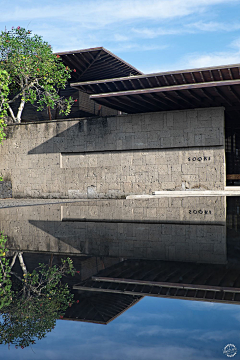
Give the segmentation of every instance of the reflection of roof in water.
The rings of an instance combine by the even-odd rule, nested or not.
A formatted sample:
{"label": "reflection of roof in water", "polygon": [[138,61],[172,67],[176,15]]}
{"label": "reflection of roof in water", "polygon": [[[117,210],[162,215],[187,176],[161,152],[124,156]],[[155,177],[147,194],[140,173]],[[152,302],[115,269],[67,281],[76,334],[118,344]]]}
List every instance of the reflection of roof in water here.
{"label": "reflection of roof in water", "polygon": [[238,265],[230,267],[223,265],[199,264],[175,262],[155,261],[127,260],[100,272],[95,276],[73,287],[74,289],[92,291],[104,292],[118,294],[125,294],[174,298],[183,299],[222,302],[236,303],[240,304],[240,269]]}
{"label": "reflection of roof in water", "polygon": [[100,292],[96,293],[92,292],[85,292],[81,294],[77,294],[75,300],[79,299],[79,303],[75,303],[69,308],[67,310],[64,316],[64,320],[73,320],[96,323],[103,324],[107,324],[113,320],[139,301],[143,296],[131,295],[119,294]]}

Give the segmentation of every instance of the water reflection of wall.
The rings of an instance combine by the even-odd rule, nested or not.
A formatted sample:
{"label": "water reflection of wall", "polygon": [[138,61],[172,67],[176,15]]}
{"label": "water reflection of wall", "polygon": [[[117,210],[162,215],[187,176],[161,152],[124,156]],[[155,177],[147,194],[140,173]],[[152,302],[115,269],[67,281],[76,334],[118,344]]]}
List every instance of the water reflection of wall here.
{"label": "water reflection of wall", "polygon": [[4,209],[0,210],[0,227],[9,238],[9,248],[27,251],[35,251],[102,256],[108,256],[128,258],[152,259],[220,263],[226,262],[226,236],[225,215],[226,209],[224,197],[198,197],[194,198],[169,198],[142,200],[113,200],[83,201],[76,204],[33,206]]}

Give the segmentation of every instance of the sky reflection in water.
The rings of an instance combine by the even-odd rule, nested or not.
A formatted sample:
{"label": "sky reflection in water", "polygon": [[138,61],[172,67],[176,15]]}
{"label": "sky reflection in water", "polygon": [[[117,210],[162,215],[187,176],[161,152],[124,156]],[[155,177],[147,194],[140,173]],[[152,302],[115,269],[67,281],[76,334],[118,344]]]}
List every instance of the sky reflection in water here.
{"label": "sky reflection in water", "polygon": [[32,348],[16,349],[11,345],[9,351],[8,346],[1,346],[1,359],[22,359],[26,360],[39,359],[59,360],[68,359],[84,359],[88,360],[96,358],[100,360],[136,359],[140,360],[155,359],[181,360],[220,359],[227,358],[221,350],[229,343],[235,344],[238,349],[240,345],[239,329],[240,325],[240,308],[234,305],[166,299],[146,297],[138,303],[107,325],[102,325],[71,321],[58,321],[55,329],[47,335],[46,339],[37,342]]}

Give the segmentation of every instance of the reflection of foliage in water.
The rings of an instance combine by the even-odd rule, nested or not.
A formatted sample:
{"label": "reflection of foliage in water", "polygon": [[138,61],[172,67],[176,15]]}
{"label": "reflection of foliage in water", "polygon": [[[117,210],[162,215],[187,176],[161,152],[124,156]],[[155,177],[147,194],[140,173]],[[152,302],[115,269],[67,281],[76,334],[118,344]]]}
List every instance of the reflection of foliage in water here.
{"label": "reflection of foliage in water", "polygon": [[11,286],[12,288],[11,276],[10,274],[11,268],[9,264],[9,260],[6,257],[6,252],[7,250],[5,246],[7,239],[1,232],[0,235],[0,310],[5,306],[9,305],[12,299],[12,293]]}
{"label": "reflection of foliage in water", "polygon": [[[61,266],[52,266],[41,264],[32,273],[28,273],[23,260],[22,253],[15,253],[11,265],[5,256],[7,251],[5,247],[6,239],[3,235],[0,238],[0,261],[1,267],[0,271],[1,281],[1,299],[5,299],[0,303],[2,316],[0,319],[0,344],[13,344],[22,348],[34,344],[37,339],[41,339],[54,328],[57,319],[63,315],[68,306],[72,306],[73,296],[70,292],[67,284],[62,284],[61,280],[63,276],[69,274],[74,275],[75,271],[71,259],[62,260]],[[12,271],[12,268],[18,256],[23,272],[22,278],[16,273]]]}

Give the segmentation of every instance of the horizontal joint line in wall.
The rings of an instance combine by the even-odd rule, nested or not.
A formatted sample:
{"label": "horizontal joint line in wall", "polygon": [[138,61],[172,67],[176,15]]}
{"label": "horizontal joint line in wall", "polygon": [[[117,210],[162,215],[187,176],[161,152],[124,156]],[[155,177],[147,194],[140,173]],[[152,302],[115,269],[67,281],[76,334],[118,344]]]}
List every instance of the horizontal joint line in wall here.
{"label": "horizontal joint line in wall", "polygon": [[224,148],[224,145],[214,145],[206,146],[202,145],[204,146],[192,146],[186,147],[188,146],[182,147],[172,147],[154,148],[150,148],[132,149],[112,150],[94,150],[78,152],[62,152],[61,154],[62,156],[81,155],[93,154],[106,153],[113,153],[132,152],[142,152],[149,151],[164,150],[162,151],[168,150],[172,150],[177,151],[180,149],[184,151],[184,149],[200,149],[204,148],[204,150],[212,149],[213,147],[216,148]]}

